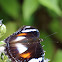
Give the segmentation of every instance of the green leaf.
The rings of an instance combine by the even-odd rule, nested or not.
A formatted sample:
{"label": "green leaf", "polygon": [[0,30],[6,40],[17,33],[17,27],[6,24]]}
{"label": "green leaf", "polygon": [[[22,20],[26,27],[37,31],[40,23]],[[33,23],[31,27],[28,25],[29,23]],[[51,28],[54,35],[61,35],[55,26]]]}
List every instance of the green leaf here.
{"label": "green leaf", "polygon": [[52,10],[57,14],[60,16],[62,15],[61,12],[60,7],[58,5],[59,1],[58,3],[58,0],[39,0],[39,3],[48,8]]}
{"label": "green leaf", "polygon": [[62,11],[62,0],[59,0],[59,4]]}
{"label": "green leaf", "polygon": [[44,32],[41,32],[40,36],[44,41],[40,43],[43,45],[44,45],[43,50],[46,51],[45,54],[45,58],[47,58],[51,60],[53,56],[54,52],[54,45],[51,38],[47,36],[49,35],[47,33],[43,31]]}
{"label": "green leaf", "polygon": [[36,0],[24,0],[23,6],[22,11],[23,9],[23,17],[26,22],[29,22],[30,18],[32,15],[37,9],[39,5],[38,1]]}
{"label": "green leaf", "polygon": [[53,20],[52,20],[49,26],[49,28],[51,31],[51,32],[55,33],[53,32],[57,32],[54,36],[58,39],[60,39],[58,40],[62,42],[62,25],[60,21],[56,19],[55,19]]}
{"label": "green leaf", "polygon": [[18,0],[0,0],[0,4],[3,10],[8,14],[9,14],[9,16],[16,18],[19,16],[19,5],[17,1]]}
{"label": "green leaf", "polygon": [[3,53],[2,57],[3,56],[2,60],[0,55],[0,62],[11,62],[5,54]]}
{"label": "green leaf", "polygon": [[54,58],[53,62],[62,62],[62,50],[58,50]]}

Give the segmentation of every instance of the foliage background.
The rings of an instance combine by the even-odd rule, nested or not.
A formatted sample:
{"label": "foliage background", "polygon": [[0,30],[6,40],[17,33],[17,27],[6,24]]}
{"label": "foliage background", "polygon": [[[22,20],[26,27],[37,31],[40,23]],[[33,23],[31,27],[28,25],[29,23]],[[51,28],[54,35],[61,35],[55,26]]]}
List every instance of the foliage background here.
{"label": "foliage background", "polygon": [[[40,33],[40,38],[44,39],[44,41],[40,44],[44,45],[43,49],[46,51],[45,54],[45,58],[47,58],[51,60],[50,62],[62,62],[62,0],[0,0],[0,19],[3,19],[3,23],[5,24],[7,28],[7,32],[6,33],[0,40],[0,41],[5,39],[7,37],[14,32],[18,30],[18,28],[19,28],[24,25],[28,25],[33,26],[39,29]],[[0,58],[0,62],[4,62],[6,61],[2,61]]]}

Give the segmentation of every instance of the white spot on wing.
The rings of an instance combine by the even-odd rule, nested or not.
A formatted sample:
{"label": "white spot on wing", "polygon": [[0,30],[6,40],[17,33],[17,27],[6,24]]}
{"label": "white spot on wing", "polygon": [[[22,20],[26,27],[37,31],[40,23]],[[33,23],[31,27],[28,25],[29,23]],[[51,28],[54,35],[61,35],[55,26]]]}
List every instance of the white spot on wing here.
{"label": "white spot on wing", "polygon": [[24,46],[24,45],[20,43],[16,43],[16,46],[20,54],[26,51],[28,48]]}
{"label": "white spot on wing", "polygon": [[37,59],[34,58],[27,62],[39,62],[40,61],[41,62],[42,61],[42,57],[41,57]]}
{"label": "white spot on wing", "polygon": [[36,29],[28,29],[26,30],[21,31],[24,32],[30,32],[35,31],[40,32]]}
{"label": "white spot on wing", "polygon": [[27,26],[24,28],[30,28],[32,26]]}
{"label": "white spot on wing", "polygon": [[27,37],[20,36],[16,38],[15,41],[17,41],[25,39]]}

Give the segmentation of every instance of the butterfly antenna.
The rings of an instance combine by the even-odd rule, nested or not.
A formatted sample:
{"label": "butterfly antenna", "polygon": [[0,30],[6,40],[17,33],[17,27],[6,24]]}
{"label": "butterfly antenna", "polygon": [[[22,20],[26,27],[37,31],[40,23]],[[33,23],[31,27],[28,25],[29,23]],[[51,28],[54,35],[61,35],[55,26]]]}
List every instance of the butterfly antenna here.
{"label": "butterfly antenna", "polygon": [[54,33],[45,37],[44,40],[49,37],[53,35],[59,33],[57,32]]}

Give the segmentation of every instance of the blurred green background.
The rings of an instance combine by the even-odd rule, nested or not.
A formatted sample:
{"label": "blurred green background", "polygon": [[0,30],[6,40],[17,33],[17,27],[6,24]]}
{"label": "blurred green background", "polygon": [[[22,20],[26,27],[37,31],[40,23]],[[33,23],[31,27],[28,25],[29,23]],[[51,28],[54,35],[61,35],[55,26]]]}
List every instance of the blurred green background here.
{"label": "blurred green background", "polygon": [[[38,30],[39,28],[40,34],[40,38],[44,39],[44,41],[40,43],[45,46],[43,47],[44,51],[46,51],[45,54],[45,60],[46,58],[50,59],[50,62],[62,62],[62,0],[0,0],[0,20],[3,19],[3,24],[5,24],[7,29],[7,31],[5,35],[1,38],[0,37],[0,41],[3,40],[11,34],[17,31],[20,27],[24,25],[28,25],[36,27]],[[2,61],[1,60],[0,58],[0,61],[1,62],[4,62]]]}

